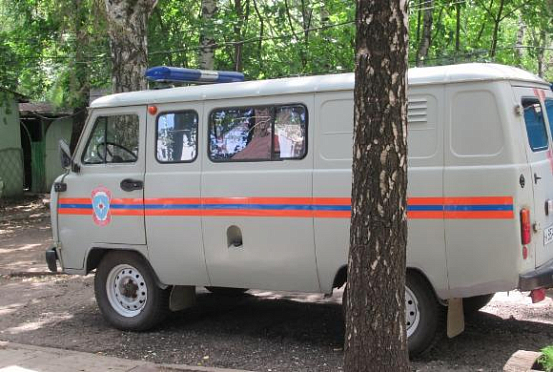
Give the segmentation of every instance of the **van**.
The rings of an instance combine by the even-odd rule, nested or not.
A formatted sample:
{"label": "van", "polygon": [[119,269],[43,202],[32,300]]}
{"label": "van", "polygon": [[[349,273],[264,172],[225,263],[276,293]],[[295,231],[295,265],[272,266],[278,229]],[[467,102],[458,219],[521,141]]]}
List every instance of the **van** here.
{"label": "van", "polygon": [[[117,94],[99,98],[91,104],[88,120],[72,157],[65,147],[63,159],[68,171],[53,184],[51,209],[54,246],[45,254],[51,269],[55,271],[58,260],[64,273],[84,275],[95,270],[95,294],[100,309],[107,322],[122,330],[147,330],[160,322],[168,311],[192,306],[197,285],[217,293],[236,294],[251,289],[328,293],[345,284],[349,242],[354,74],[341,74],[197,86]],[[462,305],[466,313],[484,306],[497,291],[530,290],[536,302],[553,283],[553,93],[545,81],[520,69],[494,64],[465,64],[461,65],[410,69],[408,76],[408,145],[409,159],[406,323],[410,355],[427,351],[444,331],[446,317],[462,331]]]}

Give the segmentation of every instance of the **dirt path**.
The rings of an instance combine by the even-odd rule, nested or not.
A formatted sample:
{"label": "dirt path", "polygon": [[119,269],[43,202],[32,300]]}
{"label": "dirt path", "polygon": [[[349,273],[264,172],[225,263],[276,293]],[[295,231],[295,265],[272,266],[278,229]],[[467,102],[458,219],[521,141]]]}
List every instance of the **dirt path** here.
{"label": "dirt path", "polygon": [[[22,207],[8,206],[0,216],[0,340],[62,348],[157,362],[239,368],[258,371],[341,371],[343,354],[342,346],[343,332],[339,294],[327,300],[318,295],[301,295],[256,291],[237,298],[219,297],[199,290],[197,307],[173,315],[156,330],[145,333],[120,332],[107,326],[102,319],[94,299],[93,290],[93,277],[72,277],[64,275],[42,275],[47,271],[42,254],[51,242],[47,210],[39,203],[27,203]],[[437,348],[423,359],[414,361],[411,367],[420,371],[499,371],[510,355],[518,349],[537,350],[553,342],[553,301],[550,297],[542,303],[532,305],[527,297],[514,291],[510,296],[498,294],[491,303],[468,322],[466,332],[453,340],[443,340]]]}

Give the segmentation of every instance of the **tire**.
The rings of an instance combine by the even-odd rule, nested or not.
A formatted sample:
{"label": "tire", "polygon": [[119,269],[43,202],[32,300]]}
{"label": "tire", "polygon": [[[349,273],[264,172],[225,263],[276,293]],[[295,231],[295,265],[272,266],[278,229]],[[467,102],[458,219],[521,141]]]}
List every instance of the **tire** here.
{"label": "tire", "polygon": [[443,337],[445,329],[446,313],[446,308],[438,302],[431,287],[421,275],[413,272],[408,272],[406,278],[406,293],[405,297],[406,315],[406,323],[408,339],[408,348],[410,357],[419,356],[429,351]]}
{"label": "tire", "polygon": [[137,253],[124,251],[113,251],[106,254],[101,261],[96,272],[94,285],[96,298],[100,311],[107,322],[114,327],[121,330],[136,331],[145,331],[155,326],[165,318],[169,311],[169,297],[171,288],[162,289],[157,285],[153,271],[143,257]]}
{"label": "tire", "polygon": [[242,288],[219,287],[214,286],[207,286],[206,289],[210,292],[217,295],[233,297],[231,296],[239,296],[243,294],[248,291],[248,289]]}
{"label": "tire", "polygon": [[[439,303],[436,298],[433,291],[426,281],[421,275],[409,272],[406,277],[405,309],[405,313],[408,341],[408,348],[410,358],[421,355],[429,351],[443,337],[445,329],[446,313],[446,308]],[[347,292],[345,288],[342,298],[342,310],[345,319]]]}
{"label": "tire", "polygon": [[465,316],[469,316],[473,315],[478,312],[478,311],[489,303],[495,294],[496,293],[482,295],[466,298],[463,299],[463,308]]}

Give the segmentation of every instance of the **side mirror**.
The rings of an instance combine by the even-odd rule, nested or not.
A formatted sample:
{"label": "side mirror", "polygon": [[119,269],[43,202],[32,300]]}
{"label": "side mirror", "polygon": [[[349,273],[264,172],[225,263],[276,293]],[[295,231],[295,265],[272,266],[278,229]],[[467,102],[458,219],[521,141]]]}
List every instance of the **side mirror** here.
{"label": "side mirror", "polygon": [[75,163],[74,163],[69,146],[65,140],[61,139],[59,142],[59,153],[61,165],[63,169],[69,170],[73,170],[74,172],[78,172],[79,170],[79,166]]}

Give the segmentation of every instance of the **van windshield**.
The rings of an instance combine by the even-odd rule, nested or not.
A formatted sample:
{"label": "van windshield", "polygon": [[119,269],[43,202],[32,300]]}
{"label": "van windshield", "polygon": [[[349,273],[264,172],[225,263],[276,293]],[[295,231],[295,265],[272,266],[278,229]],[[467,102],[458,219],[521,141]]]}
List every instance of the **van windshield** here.
{"label": "van windshield", "polygon": [[548,148],[548,140],[543,113],[540,103],[537,99],[523,99],[522,103],[524,111],[524,117],[530,148],[535,152],[544,150]]}

